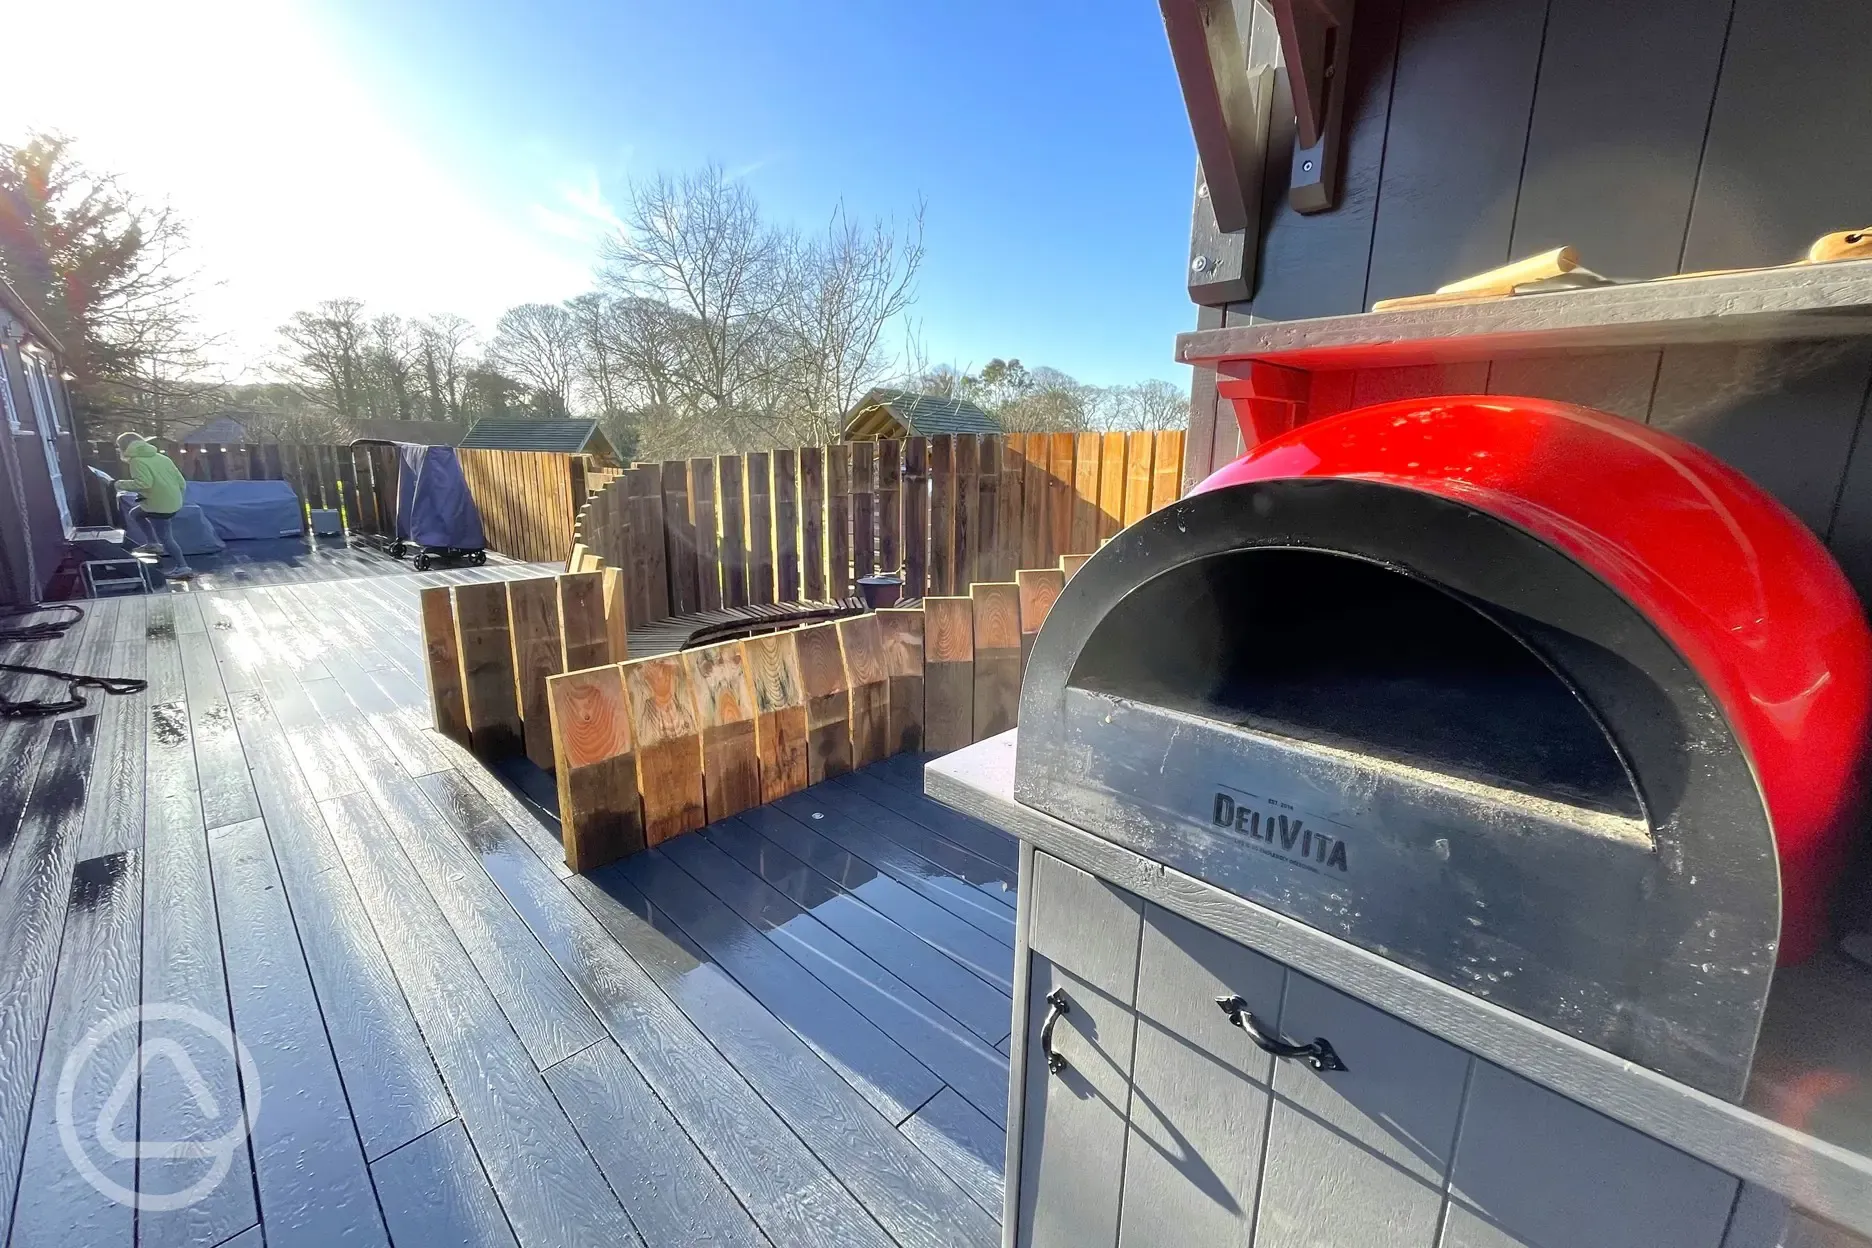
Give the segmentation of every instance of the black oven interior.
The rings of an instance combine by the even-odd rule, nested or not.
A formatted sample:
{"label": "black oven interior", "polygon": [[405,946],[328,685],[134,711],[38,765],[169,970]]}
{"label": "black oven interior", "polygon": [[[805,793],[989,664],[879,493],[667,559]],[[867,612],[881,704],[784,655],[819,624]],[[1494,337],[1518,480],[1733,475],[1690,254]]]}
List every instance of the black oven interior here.
{"label": "black oven interior", "polygon": [[1352,750],[1422,769],[1619,815],[1644,817],[1630,774],[1598,720],[1564,679],[1482,607],[1418,577],[1356,556],[1316,549],[1261,545],[1176,565],[1130,592],[1097,624],[1074,666],[1071,684],[1315,744]]}

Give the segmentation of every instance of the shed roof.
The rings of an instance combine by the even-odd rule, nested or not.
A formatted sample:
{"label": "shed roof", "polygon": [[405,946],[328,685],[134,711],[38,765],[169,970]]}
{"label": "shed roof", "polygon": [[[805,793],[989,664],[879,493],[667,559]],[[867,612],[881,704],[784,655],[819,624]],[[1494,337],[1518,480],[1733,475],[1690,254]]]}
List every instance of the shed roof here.
{"label": "shed roof", "polygon": [[359,423],[355,431],[358,438],[432,446],[440,445],[457,446],[467,431],[466,426],[456,422],[420,420],[387,420],[366,420]]}
{"label": "shed roof", "polygon": [[462,449],[517,450],[567,453],[596,452],[610,453],[609,443],[598,430],[598,422],[593,419],[543,419],[523,417],[489,417],[477,420],[459,444]]}
{"label": "shed roof", "polygon": [[848,440],[861,440],[880,437],[968,433],[999,433],[1002,429],[992,415],[972,402],[962,399],[916,393],[894,388],[878,387],[867,393],[852,410],[845,423],[843,437]]}
{"label": "shed roof", "polygon": [[33,336],[54,353],[63,354],[62,346],[37,315],[13,287],[5,279],[0,279],[0,306],[24,323]]}
{"label": "shed roof", "polygon": [[229,416],[219,416],[182,435],[178,440],[184,445],[223,445],[244,443],[249,440],[246,427],[236,418]]}

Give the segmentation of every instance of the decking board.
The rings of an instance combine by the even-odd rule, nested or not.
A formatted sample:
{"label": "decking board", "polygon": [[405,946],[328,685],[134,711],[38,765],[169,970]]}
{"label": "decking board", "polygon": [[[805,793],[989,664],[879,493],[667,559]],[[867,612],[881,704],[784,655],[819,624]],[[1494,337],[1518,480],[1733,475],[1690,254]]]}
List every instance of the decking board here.
{"label": "decking board", "polygon": [[[994,843],[953,827],[882,769],[862,771],[790,814],[764,806],[593,878],[567,876],[551,779],[518,757],[489,768],[431,727],[418,595],[424,587],[505,581],[541,571],[512,563],[411,574],[386,559],[358,553],[273,576],[251,563],[236,589],[213,575],[163,595],[88,604],[86,620],[57,641],[24,647],[26,659],[145,675],[150,689],[130,699],[97,694],[75,719],[0,726],[0,811],[21,814],[0,832],[0,1046],[27,1059],[0,1072],[0,1167],[14,1240],[136,1245],[459,1242],[513,1247],[571,1242],[983,1246],[998,1242],[997,1203],[983,1197],[1000,1128],[970,1101],[1003,1112],[1012,959],[1010,910],[981,889],[995,878]],[[220,1181],[185,1209],[130,1212],[83,1183],[48,1124],[49,1085],[74,1041],[106,1013],[136,1003],[172,1003],[204,1015],[209,1032],[164,1018],[143,1023],[143,1040],[173,1045],[201,1077],[214,1112],[163,1059],[144,1065],[119,1131],[151,1139],[212,1140],[236,1128]],[[184,1189],[212,1160],[149,1157],[123,1170],[153,1192]],[[210,1033],[229,1027],[261,1067],[256,1134],[244,1138],[243,1072]],[[77,1086],[87,1106],[110,1092],[103,1067]],[[956,879],[936,859],[948,856],[981,880]],[[369,575],[318,580],[349,560]],[[840,1051],[843,1073],[814,1052],[817,1043]]]}

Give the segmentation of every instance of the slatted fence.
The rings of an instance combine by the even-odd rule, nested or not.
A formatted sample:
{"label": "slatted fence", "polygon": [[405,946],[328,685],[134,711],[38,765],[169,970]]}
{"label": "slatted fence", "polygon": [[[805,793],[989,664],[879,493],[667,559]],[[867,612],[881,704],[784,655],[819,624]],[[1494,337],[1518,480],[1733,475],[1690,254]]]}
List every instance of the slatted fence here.
{"label": "slatted fence", "polygon": [[[193,481],[251,480],[288,482],[307,508],[341,510],[352,532],[387,535],[393,530],[398,466],[393,447],[310,444],[242,443],[219,445],[177,444],[159,440],[157,444],[170,456],[186,479]],[[114,493],[100,478],[85,473],[86,507],[90,523],[109,526],[117,522]],[[110,470],[119,462],[115,447],[100,444],[91,446],[87,461]]]}
{"label": "slatted fence", "polygon": [[1062,556],[1088,554],[1121,528],[1178,498],[1181,489],[1183,432],[1141,432],[969,435],[853,443],[637,465],[591,491],[571,540],[556,553],[520,557],[560,559],[573,543],[622,573],[632,626],[701,610],[796,600],[819,601],[849,596],[862,575],[903,570],[905,598],[956,594],[977,581],[1010,581],[1016,569],[1055,566]]}
{"label": "slatted fence", "polygon": [[1067,556],[1052,568],[1015,570],[1007,580],[976,581],[963,593],[633,660],[623,633],[622,575],[616,569],[422,590],[422,616],[433,717],[437,729],[489,760],[523,754],[556,777],[566,862],[583,872],[898,752],[953,750],[1016,726],[1021,680],[1034,637],[1081,556]]}

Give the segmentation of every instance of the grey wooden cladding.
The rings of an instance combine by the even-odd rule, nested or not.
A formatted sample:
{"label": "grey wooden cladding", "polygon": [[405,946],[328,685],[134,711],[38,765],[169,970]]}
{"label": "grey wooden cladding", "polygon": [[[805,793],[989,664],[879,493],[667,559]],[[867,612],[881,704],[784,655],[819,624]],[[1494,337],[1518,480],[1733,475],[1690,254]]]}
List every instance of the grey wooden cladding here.
{"label": "grey wooden cladding", "polygon": [[[1035,953],[1028,982],[1025,1079],[1026,1094],[1015,1244],[1044,1248],[1115,1244],[1120,1207],[1134,1020],[1126,1005]],[[1052,1035],[1053,1048],[1067,1059],[1065,1069],[1054,1075],[1039,1050],[1039,1034],[1049,1006],[1047,996],[1057,988],[1065,994],[1071,1011],[1060,1018]]]}
{"label": "grey wooden cladding", "polygon": [[[1351,40],[1343,201],[1335,211],[1304,217],[1283,202],[1291,140],[1283,130],[1284,74],[1276,89],[1257,283],[1252,299],[1196,315],[1198,329],[1270,328],[1261,323],[1362,313],[1376,298],[1415,293],[1563,242],[1579,247],[1586,267],[1624,279],[1788,263],[1823,233],[1872,223],[1872,148],[1838,139],[1859,129],[1872,106],[1872,84],[1862,67],[1862,7],[1850,0],[1666,0],[1635,6],[1612,0],[1514,0],[1463,5],[1360,0]],[[1661,352],[1601,338],[1530,359],[1483,352],[1486,392],[1583,402],[1686,435],[1770,489],[1828,543],[1863,597],[1872,591],[1872,443],[1861,435],[1872,346],[1672,347]],[[1240,452],[1231,405],[1216,406],[1200,369],[1184,475],[1193,483]],[[1485,309],[1422,309],[1422,332],[1457,333]],[[1739,318],[1717,318],[1698,333],[1762,333]],[[1450,376],[1438,389],[1472,388],[1469,377]],[[1789,321],[1789,334],[1832,333]]]}
{"label": "grey wooden cladding", "polygon": [[[1024,1080],[1015,1244],[1125,1246],[1237,1243],[1263,1248],[1548,1248],[1560,1244],[1722,1248],[1740,1186],[1734,1177],[1519,1077],[1044,853],[1033,855],[1025,1001]],[[1241,995],[1260,1026],[1294,1043],[1325,1035],[1347,1068],[1325,1073],[1265,1055],[1216,1006],[1217,997]],[[1039,1039],[1056,987],[1069,1007],[1054,1024],[1052,1048],[1067,1064],[1051,1073]],[[1135,1010],[1124,998],[1135,983]]]}

